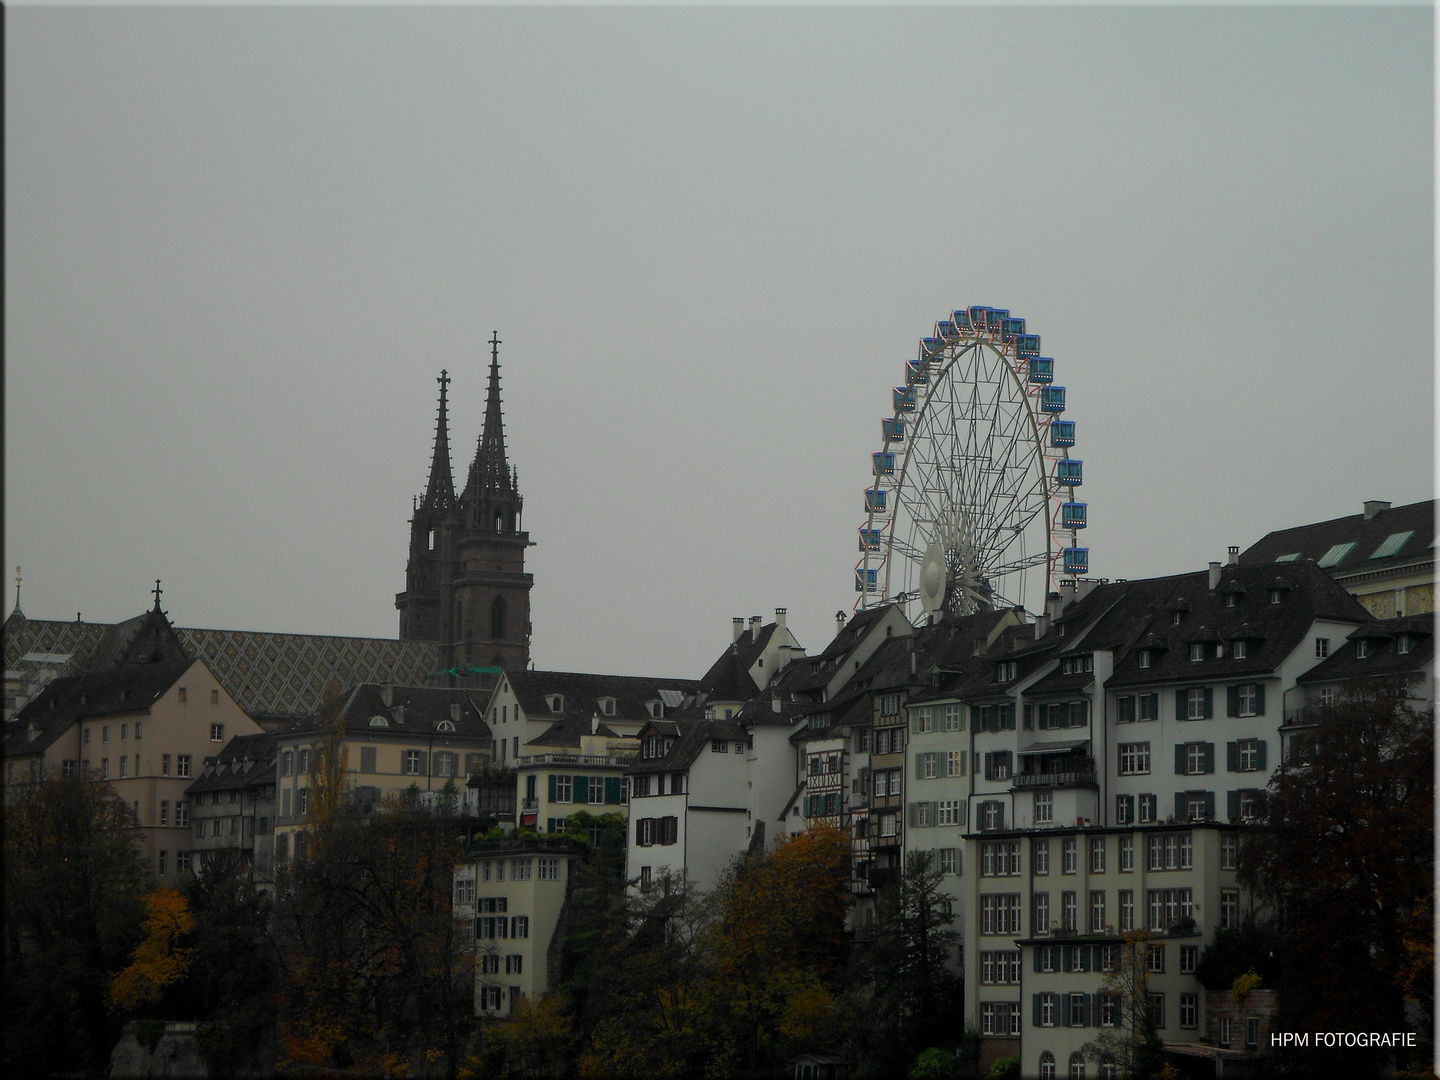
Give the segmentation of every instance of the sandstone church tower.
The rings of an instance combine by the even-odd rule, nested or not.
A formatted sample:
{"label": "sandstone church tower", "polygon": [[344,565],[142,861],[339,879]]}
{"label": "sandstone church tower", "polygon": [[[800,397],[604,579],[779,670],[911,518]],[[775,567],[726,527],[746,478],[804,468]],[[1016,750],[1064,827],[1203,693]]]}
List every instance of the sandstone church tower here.
{"label": "sandstone church tower", "polygon": [[518,491],[516,471],[507,464],[499,383],[498,336],[491,335],[492,352],[484,425],[463,491],[455,496],[448,442],[447,390],[450,377],[442,370],[434,450],[426,492],[414,507],[405,591],[396,595],[400,639],[440,642],[442,663],[447,667],[492,666],[521,671],[529,664],[529,598],[534,576],[524,572],[524,553],[530,542],[520,527],[523,500]]}

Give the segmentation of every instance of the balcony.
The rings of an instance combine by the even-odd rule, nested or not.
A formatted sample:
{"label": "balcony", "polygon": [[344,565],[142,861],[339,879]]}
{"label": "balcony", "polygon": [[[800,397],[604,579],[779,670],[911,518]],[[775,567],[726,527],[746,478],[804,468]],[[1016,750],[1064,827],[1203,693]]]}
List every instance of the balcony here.
{"label": "balcony", "polygon": [[636,759],[636,752],[613,752],[607,755],[595,755],[564,753],[550,753],[525,756],[515,759],[515,768],[523,768],[547,765],[607,766],[617,768],[627,767]]}
{"label": "balcony", "polygon": [[1012,790],[1026,790],[1069,787],[1098,787],[1094,760],[1088,759],[1068,759],[1062,762],[1056,762],[1054,768],[1048,771],[1016,773],[1012,780]]}

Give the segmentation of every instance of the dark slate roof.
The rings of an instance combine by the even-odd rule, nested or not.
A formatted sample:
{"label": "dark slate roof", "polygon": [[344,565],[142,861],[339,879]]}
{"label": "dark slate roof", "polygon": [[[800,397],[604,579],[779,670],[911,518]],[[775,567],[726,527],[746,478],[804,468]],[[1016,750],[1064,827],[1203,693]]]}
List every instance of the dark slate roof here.
{"label": "dark slate roof", "polygon": [[[1210,592],[1207,570],[1171,578],[1171,594],[1136,637],[1137,642],[1149,635],[1168,637],[1171,648],[1152,654],[1150,669],[1138,667],[1139,646],[1132,644],[1117,656],[1114,673],[1106,684],[1110,687],[1211,680],[1270,673],[1296,649],[1316,618],[1359,624],[1373,622],[1369,612],[1325,572],[1308,562],[1285,565],[1282,603],[1271,604],[1270,591],[1281,587],[1273,564],[1223,566],[1219,586]],[[1248,640],[1247,657],[1236,661],[1230,654],[1219,660],[1190,661],[1188,644],[1194,641],[1234,641],[1241,638]],[[1226,607],[1226,583],[1234,580],[1246,588],[1233,608]],[[1188,607],[1180,625],[1172,624],[1173,601],[1182,595]]]}
{"label": "dark slate roof", "polygon": [[738,740],[747,738],[745,730],[734,718],[727,720],[699,720],[685,726],[677,741],[663,757],[656,759],[638,760],[627,769],[628,773],[639,774],[681,771],[690,767],[703,750],[707,750],[712,739]]}
{"label": "dark slate roof", "polygon": [[779,680],[789,692],[800,694],[812,693],[826,686],[869,632],[891,609],[894,605],[883,605],[856,613],[818,655],[797,658],[789,664]]}
{"label": "dark slate roof", "polygon": [[699,688],[710,701],[748,701],[759,691],[749,671],[771,640],[778,627],[775,622],[761,626],[758,638],[747,628],[725,650],[716,660],[699,682]]}
{"label": "dark slate roof", "polygon": [[[1326,568],[1329,573],[1341,577],[1383,570],[1400,569],[1433,561],[1434,552],[1431,546],[1436,538],[1435,501],[1425,501],[1380,511],[1367,522],[1363,513],[1269,533],[1238,556],[1241,566],[1272,565],[1283,556],[1298,554],[1298,562],[1309,560],[1319,562],[1337,546],[1354,542],[1354,546],[1335,564]],[[1414,533],[1393,555],[1377,559],[1371,557],[1391,536],[1407,532]]]}
{"label": "dark slate roof", "polygon": [[[419,686],[394,686],[390,688],[392,705],[386,706],[384,698],[385,687],[377,683],[363,683],[349,689],[343,696],[342,714],[347,733],[389,734],[413,737],[418,733],[431,734],[442,732],[441,724],[455,723],[455,731],[443,734],[482,740],[488,745],[492,737],[491,730],[484,720],[484,702],[477,700],[472,692],[464,688],[442,688]],[[313,714],[283,733],[315,730],[318,718]],[[384,727],[372,727],[370,721],[377,716],[388,721]],[[452,714],[452,705],[460,705],[458,721]],[[403,713],[397,716],[397,710],[403,707]]]}
{"label": "dark slate roof", "polygon": [[635,737],[621,735],[602,722],[592,728],[592,719],[572,712],[561,721],[550,725],[540,736],[527,741],[524,745],[534,747],[580,747],[582,736],[592,735],[614,739]]}
{"label": "dark slate roof", "polygon": [[[615,698],[615,712],[605,717],[612,721],[639,723],[652,719],[646,703],[667,698],[693,698],[698,688],[696,680],[639,677],[555,671],[526,670],[506,672],[505,677],[529,720],[562,722],[577,715],[587,726],[592,716],[602,713],[601,698]],[[564,699],[561,712],[557,713],[550,709],[547,698],[557,693]]]}
{"label": "dark slate roof", "polygon": [[[189,670],[195,661],[182,660],[167,663],[128,665],[93,674],[55,678],[10,721],[5,742],[6,756],[33,753],[47,748],[78,720],[113,715],[131,714],[145,711]],[[32,722],[40,732],[36,739],[28,739],[27,733]]]}
{"label": "dark slate roof", "polygon": [[[1432,612],[1372,622],[1361,627],[1349,634],[1345,645],[1297,679],[1300,684],[1316,684],[1372,678],[1386,678],[1414,676],[1434,659],[1434,630],[1435,616]],[[1397,651],[1397,640],[1403,633],[1415,641],[1410,652],[1402,654]],[[1369,653],[1364,658],[1358,656],[1357,643],[1364,640]]]}
{"label": "dark slate roof", "polygon": [[249,787],[273,783],[275,779],[276,740],[271,734],[253,734],[232,738],[216,756],[206,758],[201,774],[186,790],[188,794]]}

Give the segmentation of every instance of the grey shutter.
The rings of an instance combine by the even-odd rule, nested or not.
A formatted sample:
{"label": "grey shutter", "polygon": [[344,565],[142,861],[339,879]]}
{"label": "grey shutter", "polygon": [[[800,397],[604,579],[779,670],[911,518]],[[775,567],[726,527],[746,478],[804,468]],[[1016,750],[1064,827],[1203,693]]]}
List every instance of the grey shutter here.
{"label": "grey shutter", "polygon": [[422,750],[419,754],[419,775],[425,776],[429,776],[429,754]]}
{"label": "grey shutter", "polygon": [[[1033,1027],[1041,1027],[1041,995],[1035,992],[1032,996]],[[1037,965],[1036,970],[1039,971],[1038,960],[1038,951],[1037,953]]]}
{"label": "grey shutter", "polygon": [[928,821],[931,826],[938,826],[938,801],[932,801],[928,804],[929,808]]}
{"label": "grey shutter", "polygon": [[1227,815],[1228,819],[1233,821],[1239,817],[1239,791],[1232,790],[1227,792]]}
{"label": "grey shutter", "polygon": [[914,758],[915,778],[920,779],[924,777],[923,766],[923,761],[924,755],[920,753],[915,753]]}
{"label": "grey shutter", "polygon": [[968,800],[960,800],[958,807],[958,822],[962,827],[968,824]]}
{"label": "grey shutter", "polygon": [[1208,820],[1215,820],[1215,793],[1212,791],[1206,791],[1205,796],[1206,816]]}
{"label": "grey shutter", "polygon": [[1186,796],[1184,792],[1176,792],[1174,799],[1174,815],[1177,821],[1183,821],[1187,815]]}
{"label": "grey shutter", "polygon": [[1215,747],[1213,743],[1204,743],[1204,772],[1207,774],[1214,774]]}
{"label": "grey shutter", "polygon": [[[1042,971],[1041,960],[1041,947],[1037,946],[1032,949],[1033,957],[1033,970],[1038,973]],[[1038,999],[1037,1004],[1038,1007]]]}
{"label": "grey shutter", "polygon": [[[1059,993],[1057,1003],[1058,1007],[1059,1017],[1057,1018],[1058,1026],[1070,1027],[1069,1004],[1069,993]],[[1069,970],[1068,963],[1061,968],[1065,971]]]}
{"label": "grey shutter", "polygon": [[1023,730],[1033,730],[1033,708],[1032,703],[1027,702],[1023,704]]}
{"label": "grey shutter", "polygon": [[1266,750],[1267,744],[1265,740],[1257,740],[1258,754],[1257,753],[1258,768],[1263,772],[1267,766],[1267,752]]}
{"label": "grey shutter", "polygon": [[552,774],[548,776],[548,798],[551,803],[555,803],[557,799],[556,780],[556,776]]}
{"label": "grey shutter", "polygon": [[907,808],[907,822],[910,828],[916,827],[918,818],[918,806],[914,803],[910,803]]}
{"label": "grey shutter", "polygon": [[1177,689],[1175,693],[1175,720],[1180,721],[1185,720],[1187,715],[1186,708],[1186,691],[1183,689]]}
{"label": "grey shutter", "polygon": [[1231,741],[1226,743],[1226,750],[1227,772],[1238,772],[1238,742]]}
{"label": "grey shutter", "polygon": [[1256,696],[1255,701],[1255,710],[1257,715],[1262,716],[1265,714],[1265,696],[1264,694],[1265,688],[1263,684],[1256,684],[1255,692]]}
{"label": "grey shutter", "polygon": [[1208,719],[1213,717],[1213,689],[1207,686],[1204,690],[1204,717]]}
{"label": "grey shutter", "polygon": [[1124,799],[1126,808],[1126,823],[1133,824],[1136,822],[1135,803],[1135,795],[1126,795],[1121,797]]}
{"label": "grey shutter", "polygon": [[1238,716],[1238,686],[1229,686],[1226,692],[1226,716],[1232,718]]}
{"label": "grey shutter", "polygon": [[1177,744],[1174,749],[1175,753],[1174,768],[1175,775],[1185,775],[1185,744]]}

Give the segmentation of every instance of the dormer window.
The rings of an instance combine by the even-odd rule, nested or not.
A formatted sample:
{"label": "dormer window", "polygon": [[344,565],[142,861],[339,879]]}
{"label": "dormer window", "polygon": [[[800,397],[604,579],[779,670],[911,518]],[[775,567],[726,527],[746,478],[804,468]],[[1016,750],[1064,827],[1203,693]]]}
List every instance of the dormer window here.
{"label": "dormer window", "polygon": [[1199,642],[1191,644],[1189,650],[1189,657],[1192,662],[1199,662],[1204,660],[1204,644]]}
{"label": "dormer window", "polygon": [[1277,605],[1281,603],[1282,591],[1277,589],[1273,589],[1269,591],[1270,603],[1273,605]]}
{"label": "dormer window", "polygon": [[1397,654],[1401,655],[1405,655],[1413,651],[1415,640],[1410,634],[1402,634],[1397,638],[1396,649]]}
{"label": "dormer window", "polygon": [[1177,610],[1172,613],[1172,625],[1180,625],[1183,620],[1183,612]]}
{"label": "dormer window", "polygon": [[1362,639],[1356,641],[1355,653],[1356,657],[1360,659],[1366,658],[1370,655],[1369,641]]}
{"label": "dormer window", "polygon": [[1217,643],[1215,649],[1215,655],[1216,659],[1223,659],[1224,655],[1224,647],[1223,643]]}
{"label": "dormer window", "polygon": [[548,697],[547,702],[548,706],[553,713],[559,713],[563,711],[563,704],[564,700],[562,695],[555,694]]}
{"label": "dormer window", "polygon": [[614,698],[610,697],[600,699],[601,711],[603,715],[610,716],[615,715],[615,709],[616,703]]}
{"label": "dormer window", "polygon": [[1232,658],[1237,659],[1243,659],[1247,657],[1248,651],[1248,643],[1244,640],[1238,640],[1232,643]]}
{"label": "dormer window", "polygon": [[456,732],[456,725],[450,720],[442,720],[436,723],[436,730],[444,732]]}
{"label": "dormer window", "polygon": [[1235,608],[1237,605],[1237,601],[1238,597],[1233,593],[1226,595],[1225,602],[1225,606],[1228,608]]}
{"label": "dormer window", "polygon": [[1140,650],[1137,655],[1137,663],[1139,668],[1144,669],[1149,669],[1151,665],[1151,652],[1148,650]]}
{"label": "dormer window", "polygon": [[382,716],[377,715],[371,717],[368,725],[372,728],[388,728],[390,725],[388,719]]}
{"label": "dormer window", "polygon": [[663,715],[663,702],[657,701],[651,701],[646,703],[649,714],[652,718],[661,718]]}
{"label": "dormer window", "polygon": [[1007,682],[1013,680],[1016,675],[1016,661],[1002,661],[997,666],[997,681],[1002,682]]}

